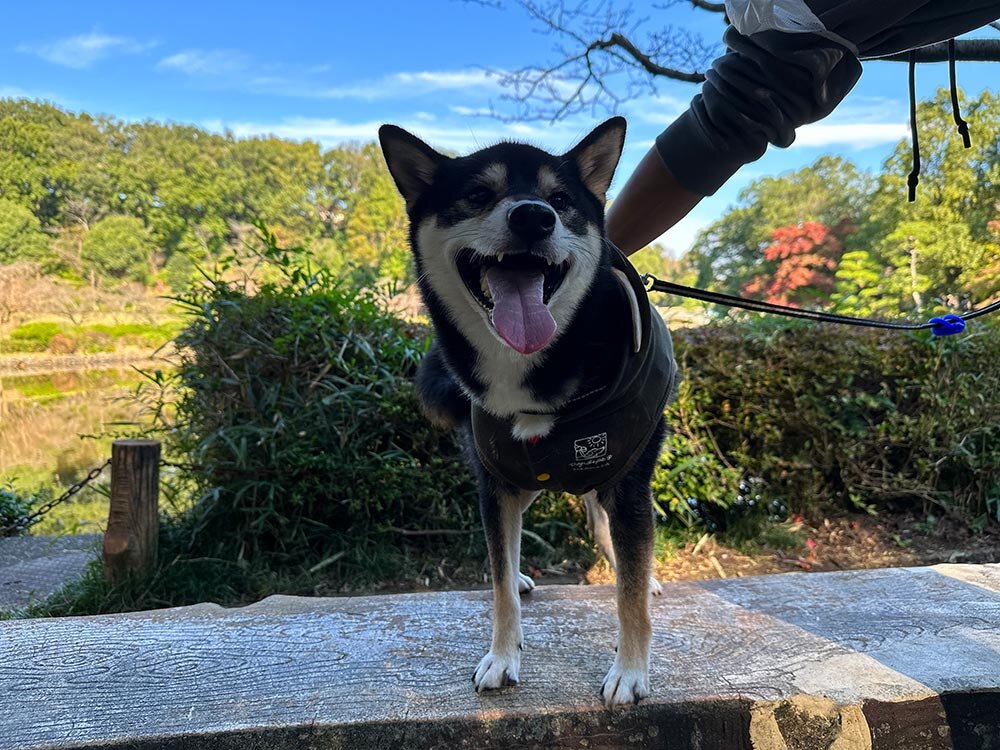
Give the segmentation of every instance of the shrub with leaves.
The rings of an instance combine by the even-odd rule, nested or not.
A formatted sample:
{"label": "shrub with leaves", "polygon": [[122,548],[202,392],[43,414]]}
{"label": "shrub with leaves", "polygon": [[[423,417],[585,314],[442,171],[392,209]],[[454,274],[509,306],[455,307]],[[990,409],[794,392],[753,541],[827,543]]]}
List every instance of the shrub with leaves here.
{"label": "shrub with leaves", "polygon": [[410,378],[429,342],[424,331],[415,330],[388,312],[378,291],[350,284],[322,270],[311,270],[305,252],[279,249],[273,236],[265,231],[257,262],[268,266],[262,283],[238,272],[235,258],[178,301],[191,312],[190,321],[176,341],[181,353],[168,440],[169,454],[197,467],[198,501],[187,517],[193,546],[227,559],[266,555],[298,560],[341,552],[344,544],[376,537],[391,545],[400,535],[392,529],[470,528],[476,523],[475,489],[451,436],[432,430],[417,406]]}
{"label": "shrub with leaves", "polygon": [[778,500],[800,514],[827,512],[833,507],[894,509],[935,506],[959,512],[967,521],[984,524],[989,517],[1000,521],[1000,331],[990,324],[978,321],[972,333],[940,340],[927,333],[874,332],[831,326],[774,324],[768,321],[744,325],[714,326],[680,333],[678,345],[689,391],[697,395],[697,420],[685,422],[685,399],[676,408],[681,431],[674,439],[675,456],[691,455],[693,447],[714,466],[712,476],[723,478],[723,505],[732,495],[732,474],[718,467],[738,467],[741,478],[761,478],[763,503]]}
{"label": "shrub with leaves", "polygon": [[[397,575],[395,565],[418,547],[438,552],[462,543],[459,559],[484,559],[474,483],[452,435],[432,429],[420,412],[410,380],[428,344],[428,330],[402,322],[388,310],[381,292],[312,268],[304,251],[279,249],[274,237],[263,230],[263,250],[220,266],[179,301],[191,312],[188,324],[176,341],[180,360],[161,419],[170,459],[185,465],[197,500],[173,523],[167,537],[172,554],[287,570],[326,571],[336,580],[363,571],[367,579]],[[686,382],[668,415],[671,431],[653,482],[653,500],[663,520],[671,525],[752,536],[764,521],[793,513],[820,514],[843,508],[932,505],[960,510],[967,520],[983,523],[1000,509],[1000,335],[988,326],[954,340],[757,321],[682,331],[674,335]],[[580,504],[567,497],[547,496],[528,513],[526,551],[562,556],[583,536]]]}
{"label": "shrub with leaves", "polygon": [[29,526],[27,519],[31,512],[33,505],[38,502],[38,498],[22,495],[9,488],[0,487],[0,537],[9,536],[15,536],[24,532]]}

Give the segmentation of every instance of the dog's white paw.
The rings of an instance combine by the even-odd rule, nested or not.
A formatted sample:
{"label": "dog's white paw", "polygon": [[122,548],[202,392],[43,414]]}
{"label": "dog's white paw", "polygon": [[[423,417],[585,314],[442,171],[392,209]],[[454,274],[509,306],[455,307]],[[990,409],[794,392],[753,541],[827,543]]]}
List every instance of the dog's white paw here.
{"label": "dog's white paw", "polygon": [[518,684],[520,663],[520,652],[516,651],[512,654],[502,654],[490,650],[480,662],[473,676],[476,692],[501,688]]}
{"label": "dog's white paw", "polygon": [[649,580],[649,594],[652,596],[657,597],[662,595],[663,591],[662,585],[660,583],[655,577],[651,576]]}
{"label": "dog's white paw", "polygon": [[528,575],[518,572],[518,592],[521,594],[525,594],[530,592],[535,589],[536,585],[533,579]]}
{"label": "dog's white paw", "polygon": [[606,707],[610,708],[615,706],[636,704],[642,699],[650,695],[648,668],[624,668],[617,659],[607,674],[601,688],[601,695]]}

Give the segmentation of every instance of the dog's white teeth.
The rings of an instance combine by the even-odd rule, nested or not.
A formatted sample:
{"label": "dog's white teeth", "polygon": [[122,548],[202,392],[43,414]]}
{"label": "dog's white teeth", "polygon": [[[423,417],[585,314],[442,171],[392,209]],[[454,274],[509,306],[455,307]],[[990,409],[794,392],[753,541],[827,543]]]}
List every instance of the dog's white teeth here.
{"label": "dog's white teeth", "polygon": [[499,253],[497,257],[498,261],[502,263],[504,258],[505,253]]}

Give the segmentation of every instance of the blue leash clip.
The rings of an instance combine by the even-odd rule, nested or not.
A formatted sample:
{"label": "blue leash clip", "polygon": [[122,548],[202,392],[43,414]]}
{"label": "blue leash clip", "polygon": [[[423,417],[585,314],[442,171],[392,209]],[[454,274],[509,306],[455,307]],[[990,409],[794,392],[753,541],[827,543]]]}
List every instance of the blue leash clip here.
{"label": "blue leash clip", "polygon": [[941,317],[932,318],[929,322],[933,325],[931,329],[933,335],[939,337],[954,335],[963,332],[966,327],[966,322],[959,316],[952,314],[948,314]]}

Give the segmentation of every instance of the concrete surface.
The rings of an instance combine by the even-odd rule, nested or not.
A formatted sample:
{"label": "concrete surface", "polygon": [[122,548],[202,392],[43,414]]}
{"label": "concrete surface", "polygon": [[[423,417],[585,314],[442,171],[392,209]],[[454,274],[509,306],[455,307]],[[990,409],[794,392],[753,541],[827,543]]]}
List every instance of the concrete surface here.
{"label": "concrete surface", "polygon": [[47,597],[82,575],[88,563],[100,555],[101,534],[87,534],[56,537],[38,536],[26,536],[0,539],[0,610],[22,606]]}
{"label": "concrete surface", "polygon": [[593,748],[653,747],[674,750],[984,750],[1000,748],[1000,565],[937,567],[778,576],[669,584],[654,605],[652,698],[635,708],[607,712],[599,703],[598,688],[611,660],[617,628],[611,587],[551,586],[538,588],[523,601],[525,647],[520,686],[477,697],[469,679],[489,640],[489,592],[456,592],[333,599],[274,597],[244,609],[224,609],[212,604],[128,615],[0,622],[0,749],[105,747],[109,748],[256,749]]}

